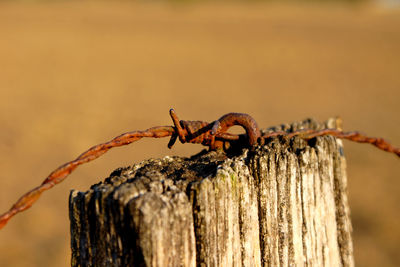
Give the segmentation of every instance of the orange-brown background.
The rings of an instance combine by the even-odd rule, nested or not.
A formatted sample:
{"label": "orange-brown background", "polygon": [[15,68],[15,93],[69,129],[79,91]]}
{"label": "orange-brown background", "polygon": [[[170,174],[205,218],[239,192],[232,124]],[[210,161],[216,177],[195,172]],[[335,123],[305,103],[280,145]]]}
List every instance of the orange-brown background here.
{"label": "orange-brown background", "polygon": [[[268,3],[256,2],[188,3],[166,2],[139,3],[131,2],[0,2],[0,212],[7,210],[19,195],[37,185],[57,166],[72,159],[92,145],[109,139],[125,131],[171,124],[168,114],[169,107],[174,107],[182,119],[213,120],[230,111],[250,113],[264,127],[311,117],[321,120],[340,114],[346,130],[360,130],[374,136],[383,136],[400,146],[400,10],[369,4],[348,4],[344,2],[323,4]],[[2,266],[68,266],[70,261],[67,198],[71,188],[83,190],[107,176],[115,168],[132,164],[150,157],[160,157],[168,154],[189,155],[203,148],[197,145],[176,145],[171,151],[166,148],[167,139],[142,140],[127,147],[115,149],[96,161],[78,169],[66,181],[45,194],[32,209],[15,217],[0,233],[0,262]],[[355,259],[358,266],[398,266],[400,262],[399,195],[400,161],[394,155],[377,150],[371,146],[345,142],[345,150],[348,161],[349,194],[354,230]]]}

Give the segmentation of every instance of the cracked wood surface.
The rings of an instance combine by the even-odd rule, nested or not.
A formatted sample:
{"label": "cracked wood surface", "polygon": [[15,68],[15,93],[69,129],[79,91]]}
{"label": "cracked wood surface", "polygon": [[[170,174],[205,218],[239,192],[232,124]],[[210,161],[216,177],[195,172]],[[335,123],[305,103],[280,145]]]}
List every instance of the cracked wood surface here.
{"label": "cracked wood surface", "polygon": [[[246,149],[235,155],[227,155],[221,152],[204,152],[190,158],[174,157],[147,160],[129,167],[117,169],[104,182],[94,185],[87,192],[71,191],[70,204],[72,266],[354,266],[351,233],[351,226],[347,196],[346,166],[341,140],[327,136],[316,138],[307,142],[297,137],[288,140],[276,138],[268,139],[265,145],[252,151]],[[323,124],[310,120],[271,128],[263,131],[311,128],[337,127],[337,121],[332,119]]]}

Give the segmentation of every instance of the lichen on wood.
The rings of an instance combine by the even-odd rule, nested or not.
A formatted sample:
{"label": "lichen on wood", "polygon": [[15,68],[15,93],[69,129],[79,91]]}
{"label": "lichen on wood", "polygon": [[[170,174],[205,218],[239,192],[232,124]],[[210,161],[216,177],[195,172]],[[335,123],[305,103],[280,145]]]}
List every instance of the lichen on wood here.
{"label": "lichen on wood", "polygon": [[[297,136],[288,140],[284,138],[269,138],[265,145],[252,150],[246,149],[232,155],[214,151],[208,152],[204,151],[190,158],[174,157],[147,160],[129,167],[117,169],[104,182],[94,185],[86,192],[71,191],[70,204],[72,266],[301,266],[305,265],[320,266],[354,266],[349,211],[347,200],[347,185],[342,141],[325,135],[306,142]],[[320,129],[326,127],[337,127],[335,119],[323,124],[310,120],[268,129],[263,131],[282,130],[296,130],[302,128]]]}

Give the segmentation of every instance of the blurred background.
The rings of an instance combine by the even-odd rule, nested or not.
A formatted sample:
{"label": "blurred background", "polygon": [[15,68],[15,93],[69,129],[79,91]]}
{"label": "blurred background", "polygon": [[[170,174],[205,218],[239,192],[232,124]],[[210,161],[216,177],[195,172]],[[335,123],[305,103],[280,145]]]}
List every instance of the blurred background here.
{"label": "blurred background", "polygon": [[[147,2],[119,1],[0,1],[0,213],[6,211],[20,195],[40,184],[51,171],[65,162],[73,159],[89,147],[127,131],[143,129],[159,125],[172,125],[167,111],[173,106],[182,119],[213,121],[228,112],[243,112],[251,114],[262,128],[312,117],[322,121],[334,116],[342,116],[345,130],[358,130],[373,136],[385,137],[395,145],[400,146],[400,4],[394,0],[366,1],[260,1],[153,1]],[[142,140],[129,146],[114,149],[96,161],[78,168],[66,181],[44,194],[33,208],[15,217],[0,233],[0,262],[2,266],[70,266],[68,204],[69,189],[85,190],[106,177],[117,167],[130,165],[148,158],[169,155],[188,156],[203,149],[200,145],[178,144],[171,150],[167,149],[168,138]],[[349,194],[354,232],[355,261],[358,266],[400,266],[400,224],[400,161],[395,155],[380,151],[371,146],[345,141],[349,184]]]}

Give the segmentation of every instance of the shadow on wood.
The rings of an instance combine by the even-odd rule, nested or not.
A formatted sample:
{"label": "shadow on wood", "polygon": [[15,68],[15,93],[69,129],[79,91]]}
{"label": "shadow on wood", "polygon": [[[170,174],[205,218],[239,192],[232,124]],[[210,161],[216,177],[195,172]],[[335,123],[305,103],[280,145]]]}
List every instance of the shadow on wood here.
{"label": "shadow on wood", "polygon": [[[71,191],[70,204],[72,266],[290,266],[354,266],[349,211],[347,197],[345,163],[341,141],[329,136],[315,138],[307,142],[297,137],[287,140],[283,138],[272,138],[263,146],[251,151],[245,149],[236,155],[227,155],[222,152],[203,152],[190,158],[168,157],[147,160],[130,167],[117,169],[104,182],[94,185],[86,192]],[[296,130],[302,128],[336,128],[337,120],[332,119],[323,125],[310,120],[264,130]]]}

